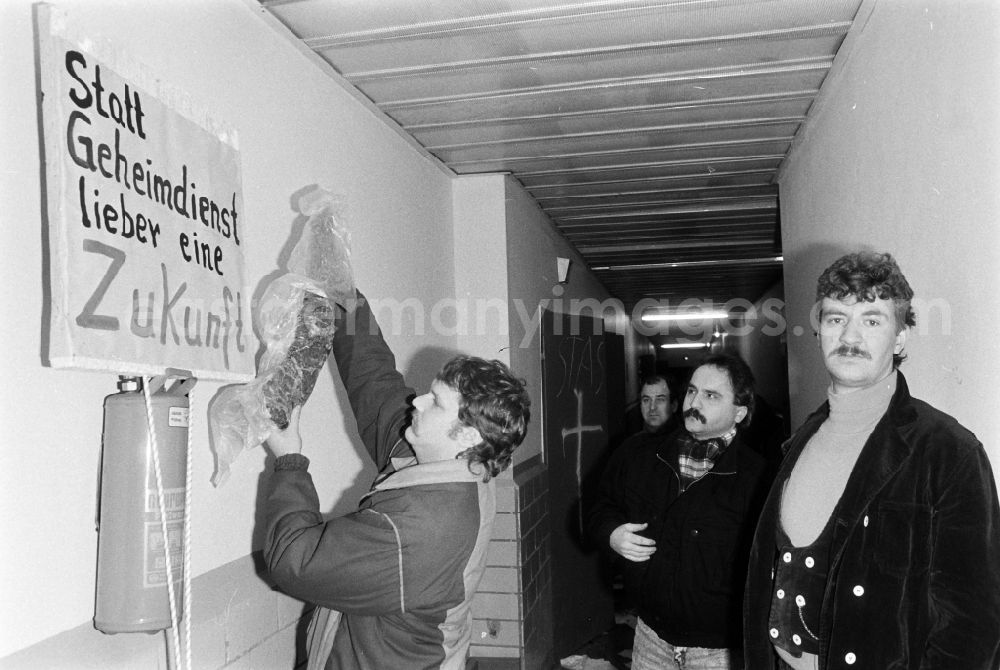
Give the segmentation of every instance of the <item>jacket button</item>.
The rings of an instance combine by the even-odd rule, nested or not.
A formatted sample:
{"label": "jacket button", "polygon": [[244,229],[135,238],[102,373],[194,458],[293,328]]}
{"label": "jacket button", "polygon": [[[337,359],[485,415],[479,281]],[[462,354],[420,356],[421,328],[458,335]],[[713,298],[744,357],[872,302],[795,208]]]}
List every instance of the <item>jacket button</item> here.
{"label": "jacket button", "polygon": [[804,607],[806,603],[805,598],[801,595],[797,595],[795,599],[796,604],[800,607]]}
{"label": "jacket button", "polygon": [[858,597],[862,596],[864,594],[865,590],[862,585],[856,585],[853,589],[853,594]]}
{"label": "jacket button", "polygon": [[775,628],[771,628],[769,632],[771,637],[775,639],[777,639],[779,635],[779,631]]}
{"label": "jacket button", "polygon": [[845,662],[849,665],[853,665],[856,661],[856,655],[852,652],[848,652],[844,658]]}
{"label": "jacket button", "polygon": [[797,645],[801,645],[801,638],[798,634],[794,634],[792,637],[793,642]]}
{"label": "jacket button", "polygon": [[866,529],[868,527],[869,523],[869,516],[867,515],[866,514],[863,520],[863,525]]}
{"label": "jacket button", "polygon": [[782,557],[782,560],[786,563],[790,563],[792,559],[791,553],[789,552],[785,552]]}
{"label": "jacket button", "polygon": [[810,568],[814,567],[815,563],[814,559],[811,557],[806,557],[805,561],[804,561],[806,568]]}
{"label": "jacket button", "polygon": [[785,595],[785,591],[783,589],[779,589],[776,591],[776,595],[778,599],[783,599]]}

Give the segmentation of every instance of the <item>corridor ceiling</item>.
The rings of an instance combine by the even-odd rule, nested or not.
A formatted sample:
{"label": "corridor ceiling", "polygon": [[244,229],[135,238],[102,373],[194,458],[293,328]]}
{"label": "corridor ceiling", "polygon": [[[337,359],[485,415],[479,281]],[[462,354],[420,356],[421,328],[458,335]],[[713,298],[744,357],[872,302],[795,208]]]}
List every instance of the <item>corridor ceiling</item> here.
{"label": "corridor ceiling", "polygon": [[855,23],[863,21],[871,0],[259,0],[262,8],[287,28],[288,37],[344,86],[382,111],[410,139],[458,175],[508,172],[521,183],[612,294],[630,309],[644,297],[672,306],[691,298],[723,304],[732,299],[755,300],[781,279],[781,240],[776,173],[809,118],[809,112]]}

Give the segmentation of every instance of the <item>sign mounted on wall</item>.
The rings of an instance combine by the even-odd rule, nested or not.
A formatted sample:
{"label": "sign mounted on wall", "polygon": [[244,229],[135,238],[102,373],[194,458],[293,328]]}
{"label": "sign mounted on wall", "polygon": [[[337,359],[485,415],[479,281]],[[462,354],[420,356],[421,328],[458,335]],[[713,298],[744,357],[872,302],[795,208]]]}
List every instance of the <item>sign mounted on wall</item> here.
{"label": "sign mounted on wall", "polygon": [[52,366],[138,374],[162,374],[167,367],[183,369],[202,379],[245,381],[255,376],[249,298],[244,269],[245,227],[238,142],[234,130],[196,110],[185,94],[154,78],[124,55],[72,34],[63,13],[46,7],[39,23],[40,73],[45,161],[49,278],[49,319],[48,360]]}

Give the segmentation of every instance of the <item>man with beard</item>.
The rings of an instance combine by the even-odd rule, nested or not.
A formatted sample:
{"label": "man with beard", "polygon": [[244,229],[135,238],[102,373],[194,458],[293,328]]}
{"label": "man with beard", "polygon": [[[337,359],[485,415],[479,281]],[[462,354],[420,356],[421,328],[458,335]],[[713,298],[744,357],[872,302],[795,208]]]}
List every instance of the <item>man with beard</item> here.
{"label": "man with beard", "polygon": [[891,255],[864,252],[842,256],[821,274],[817,288],[819,345],[831,380],[827,402],[806,420],[786,446],[786,455],[761,516],[751,554],[746,591],[746,660],[750,670],[856,668],[995,670],[1000,664],[1000,511],[990,463],[978,439],[949,416],[910,396],[904,376],[898,371],[909,326],[914,326],[913,291]]}
{"label": "man with beard", "polygon": [[618,450],[603,476],[597,500],[587,522],[590,537],[624,559],[625,586],[638,614],[632,661],[632,670],[676,669],[697,670],[731,670],[742,668],[741,635],[742,588],[750,539],[767,483],[763,459],[742,440],[739,428],[749,424],[754,404],[753,376],[745,362],[730,354],[709,355],[692,375],[683,400],[684,427],[632,451]]}

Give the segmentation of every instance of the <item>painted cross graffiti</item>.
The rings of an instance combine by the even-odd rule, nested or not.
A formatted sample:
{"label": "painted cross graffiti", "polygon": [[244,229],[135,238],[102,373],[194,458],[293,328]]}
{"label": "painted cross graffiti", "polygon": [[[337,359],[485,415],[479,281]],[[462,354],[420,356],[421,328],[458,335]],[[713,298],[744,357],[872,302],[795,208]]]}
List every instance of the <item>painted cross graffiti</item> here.
{"label": "painted cross graffiti", "polygon": [[[563,428],[561,432],[562,440],[563,456],[566,456],[567,437],[576,436],[576,462],[575,469],[578,498],[582,498],[582,458],[583,434],[587,432],[604,432],[604,426],[600,424],[584,425],[583,420],[583,392],[577,389],[573,389],[577,402],[576,427]],[[582,536],[584,527],[583,512],[583,504],[578,506],[578,515],[579,529]]]}

